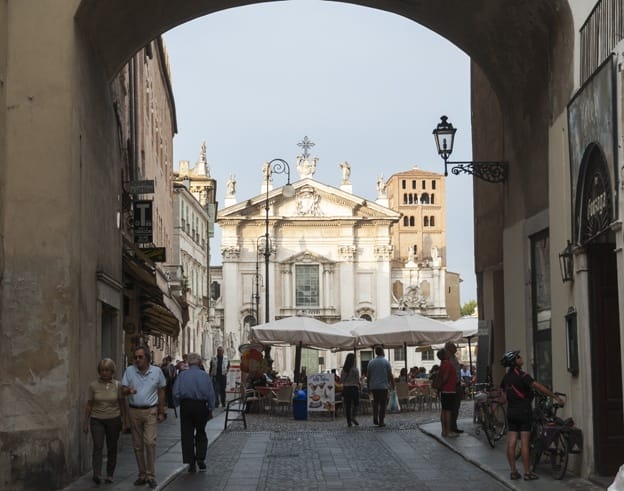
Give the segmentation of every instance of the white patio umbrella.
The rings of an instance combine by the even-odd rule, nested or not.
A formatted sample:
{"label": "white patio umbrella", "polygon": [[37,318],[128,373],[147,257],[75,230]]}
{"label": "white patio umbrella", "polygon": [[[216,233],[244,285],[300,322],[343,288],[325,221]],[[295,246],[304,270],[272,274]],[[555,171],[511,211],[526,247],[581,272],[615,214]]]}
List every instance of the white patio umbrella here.
{"label": "white patio umbrella", "polygon": [[298,316],[289,317],[252,327],[251,331],[253,339],[264,344],[290,344],[296,346],[295,361],[295,382],[299,382],[301,358],[301,350],[303,346],[328,349],[337,348],[351,348],[354,343],[354,338],[348,331],[338,328],[334,328],[330,325],[310,317]]}
{"label": "white patio umbrella", "polygon": [[461,330],[464,338],[469,338],[473,337],[477,334],[478,328],[478,324],[479,320],[477,317],[469,316],[464,316],[454,321],[445,321],[445,323],[453,327],[457,328]]}
{"label": "white patio umbrella", "polygon": [[404,311],[372,322],[367,326],[362,326],[355,331],[357,338],[358,346],[371,346],[375,345],[394,346],[415,346],[439,344],[449,341],[460,341],[464,335],[462,330],[440,321],[407,311]]}
{"label": "white patio umbrella", "polygon": [[347,330],[322,322],[311,317],[297,316],[285,318],[251,327],[252,336],[253,340],[266,344],[288,344],[327,349],[338,348],[349,348],[353,346],[353,337]]}
{"label": "white patio umbrella", "polygon": [[407,371],[407,346],[417,346],[439,344],[449,341],[459,341],[464,336],[462,331],[443,322],[408,311],[402,311],[396,314],[374,321],[369,325],[356,330],[358,346],[384,345],[385,347],[394,346],[402,346],[404,350],[405,366]]}

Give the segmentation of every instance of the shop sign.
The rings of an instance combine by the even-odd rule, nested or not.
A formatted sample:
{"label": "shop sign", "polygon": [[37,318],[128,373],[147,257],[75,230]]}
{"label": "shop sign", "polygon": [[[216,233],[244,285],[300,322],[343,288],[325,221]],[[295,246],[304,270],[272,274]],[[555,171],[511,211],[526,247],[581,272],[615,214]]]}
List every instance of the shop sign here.
{"label": "shop sign", "polygon": [[152,207],[154,203],[150,200],[140,200],[134,202],[134,215],[133,226],[135,243],[144,244],[148,244],[153,242],[153,233],[152,228],[153,224],[152,220],[153,212]]}

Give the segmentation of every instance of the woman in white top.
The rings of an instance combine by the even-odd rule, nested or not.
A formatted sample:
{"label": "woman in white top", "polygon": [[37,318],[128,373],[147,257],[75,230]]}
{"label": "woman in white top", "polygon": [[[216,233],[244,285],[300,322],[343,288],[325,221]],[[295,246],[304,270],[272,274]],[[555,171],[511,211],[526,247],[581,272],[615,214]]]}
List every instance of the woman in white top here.
{"label": "woman in white top", "polygon": [[350,428],[354,423],[357,427],[359,424],[355,417],[355,410],[359,402],[360,378],[359,370],[355,365],[355,356],[353,353],[349,353],[346,358],[341,374],[341,379],[343,386],[343,401],[345,408],[345,413],[348,425]]}

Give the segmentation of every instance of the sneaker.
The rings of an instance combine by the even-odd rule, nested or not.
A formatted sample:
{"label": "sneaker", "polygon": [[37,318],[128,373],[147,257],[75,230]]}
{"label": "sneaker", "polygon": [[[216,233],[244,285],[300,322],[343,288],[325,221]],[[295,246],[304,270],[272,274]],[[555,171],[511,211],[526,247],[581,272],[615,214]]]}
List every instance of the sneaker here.
{"label": "sneaker", "polygon": [[147,485],[152,489],[155,489],[157,486],[157,481],[154,479],[150,479],[147,481]]}
{"label": "sneaker", "polygon": [[359,426],[359,422],[354,418],[352,418],[352,422],[354,425]]}
{"label": "sneaker", "polygon": [[206,465],[204,461],[198,461],[197,464],[198,467],[200,472],[206,471]]}
{"label": "sneaker", "polygon": [[453,431],[452,432],[459,434],[464,433],[464,430],[463,430],[456,428],[451,430]]}
{"label": "sneaker", "polygon": [[188,472],[190,473],[194,473],[196,472],[196,468],[195,465],[191,464],[190,464],[188,468]]}
{"label": "sneaker", "polygon": [[448,438],[454,438],[459,436],[459,434],[452,431],[445,436]]}
{"label": "sneaker", "polygon": [[147,482],[148,481],[144,478],[139,477],[139,478],[134,481],[133,485],[136,486],[141,486],[146,484]]}

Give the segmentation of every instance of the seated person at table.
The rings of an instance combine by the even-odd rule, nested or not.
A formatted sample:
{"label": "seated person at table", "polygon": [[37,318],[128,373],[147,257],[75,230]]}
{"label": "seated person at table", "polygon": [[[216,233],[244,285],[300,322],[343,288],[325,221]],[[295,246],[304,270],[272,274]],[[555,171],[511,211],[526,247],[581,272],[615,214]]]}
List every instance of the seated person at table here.
{"label": "seated person at table", "polygon": [[412,367],[411,369],[410,367],[409,377],[409,381],[412,382],[418,377],[418,367]]}
{"label": "seated person at table", "polygon": [[429,377],[429,375],[428,375],[425,367],[420,367],[418,375],[419,380],[420,379],[428,379]]}
{"label": "seated person at table", "polygon": [[407,370],[404,366],[403,368],[401,368],[399,376],[397,380],[399,382],[408,382]]}

